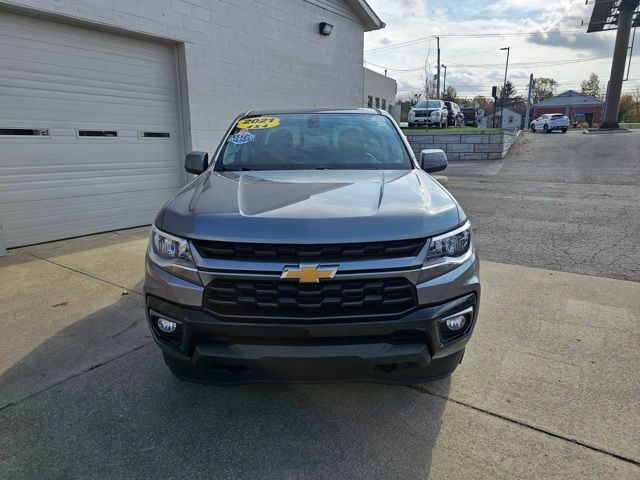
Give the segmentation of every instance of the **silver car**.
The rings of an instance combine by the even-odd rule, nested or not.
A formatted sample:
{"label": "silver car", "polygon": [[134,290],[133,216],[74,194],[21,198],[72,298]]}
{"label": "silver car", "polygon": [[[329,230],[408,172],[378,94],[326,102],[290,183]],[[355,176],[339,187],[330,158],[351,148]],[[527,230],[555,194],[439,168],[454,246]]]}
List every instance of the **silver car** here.
{"label": "silver car", "polygon": [[186,157],[185,170],[198,176],[173,197],[158,214],[152,227],[146,262],[144,297],[150,329],[172,373],[182,379],[219,384],[302,381],[369,381],[389,383],[414,383],[445,377],[459,365],[476,322],[480,297],[479,264],[468,219],[451,194],[427,173],[446,168],[446,155],[440,150],[423,150],[417,158],[397,125],[387,113],[370,109],[342,110],[253,110],[235,119],[210,161],[207,152],[193,152]]}

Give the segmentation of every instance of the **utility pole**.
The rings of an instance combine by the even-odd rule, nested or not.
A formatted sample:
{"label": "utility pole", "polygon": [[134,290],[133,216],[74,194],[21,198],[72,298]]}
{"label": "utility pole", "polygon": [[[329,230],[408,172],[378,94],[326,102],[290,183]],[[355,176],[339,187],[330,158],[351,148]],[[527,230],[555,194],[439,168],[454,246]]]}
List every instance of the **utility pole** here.
{"label": "utility pole", "polygon": [[437,44],[437,91],[436,98],[440,98],[440,49],[439,36],[436,36]]}
{"label": "utility pole", "polygon": [[617,24],[618,30],[616,36],[610,78],[610,83],[607,94],[606,107],[606,112],[604,116],[604,121],[601,123],[600,128],[619,128],[617,120],[619,108],[622,86],[624,79],[627,55],[632,24],[634,23],[634,13],[638,4],[638,0],[621,0],[618,10],[619,12]]}
{"label": "utility pole", "polygon": [[534,83],[534,79],[533,74],[530,74],[529,90],[528,92],[527,107],[525,115],[525,119],[524,128],[527,129],[529,128],[529,123],[531,104],[532,90]]}
{"label": "utility pole", "polygon": [[445,100],[446,90],[446,79],[447,69],[446,65],[442,64],[441,66],[444,70],[444,74],[443,89],[443,100]]}
{"label": "utility pole", "polygon": [[505,74],[503,88],[501,98],[502,96],[501,107],[500,128],[504,124],[503,119],[503,115],[506,92],[507,75],[509,58],[510,51],[510,47],[503,47],[505,48],[500,48],[500,50],[506,50],[507,52],[506,64],[505,69]]}

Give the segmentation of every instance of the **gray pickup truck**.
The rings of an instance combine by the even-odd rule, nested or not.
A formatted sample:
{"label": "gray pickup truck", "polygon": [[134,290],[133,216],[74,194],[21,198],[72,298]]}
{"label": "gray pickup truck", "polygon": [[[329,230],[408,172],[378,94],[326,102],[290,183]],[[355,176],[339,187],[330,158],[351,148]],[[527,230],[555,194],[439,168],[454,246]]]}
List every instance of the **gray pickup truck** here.
{"label": "gray pickup truck", "polygon": [[409,144],[390,115],[374,109],[322,109],[288,110],[250,111],[234,120],[211,159],[205,152],[191,152],[185,160],[186,171],[198,175],[162,207],[151,229],[144,285],[145,308],[151,331],[172,374],[187,380],[219,384],[304,381],[367,381],[389,383],[414,383],[447,377],[461,361],[477,319],[480,296],[479,264],[468,219],[452,195],[427,173],[446,168],[446,155],[440,150],[423,150],[417,160]]}

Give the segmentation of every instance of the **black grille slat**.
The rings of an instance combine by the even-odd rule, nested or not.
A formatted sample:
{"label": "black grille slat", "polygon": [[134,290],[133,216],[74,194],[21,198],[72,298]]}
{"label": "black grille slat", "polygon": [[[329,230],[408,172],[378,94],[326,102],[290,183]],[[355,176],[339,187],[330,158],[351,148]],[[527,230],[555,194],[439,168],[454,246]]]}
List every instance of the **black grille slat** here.
{"label": "black grille slat", "polygon": [[402,277],[389,279],[357,280],[324,280],[317,284],[302,284],[297,281],[276,279],[270,281],[256,280],[215,279],[205,288],[204,308],[221,317],[275,319],[280,318],[310,318],[389,317],[404,315],[416,307],[417,303],[415,286]]}
{"label": "black grille slat", "polygon": [[319,245],[298,244],[294,245],[239,243],[194,240],[193,244],[198,252],[203,258],[212,259],[247,259],[269,261],[289,261],[298,263],[302,261],[329,262],[399,258],[417,256],[420,251],[427,241],[423,239],[397,240],[368,243],[351,243]]}

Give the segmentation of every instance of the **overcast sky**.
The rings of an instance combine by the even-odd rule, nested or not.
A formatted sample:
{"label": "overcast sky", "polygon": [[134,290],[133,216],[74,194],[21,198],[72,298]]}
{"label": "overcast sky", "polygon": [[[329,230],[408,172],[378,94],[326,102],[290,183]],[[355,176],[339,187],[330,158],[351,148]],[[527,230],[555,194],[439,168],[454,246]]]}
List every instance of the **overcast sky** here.
{"label": "overcast sky", "polygon": [[[453,85],[461,95],[491,95],[491,85],[502,85],[506,53],[499,48],[511,46],[508,77],[525,96],[530,72],[536,77],[552,77],[560,83],[558,93],[570,89],[579,89],[580,82],[594,72],[599,75],[604,89],[609,77],[615,32],[584,33],[593,8],[593,0],[586,5],[584,0],[457,0],[368,0],[370,5],[387,25],[385,29],[365,34],[365,66],[382,73],[385,67],[389,69],[388,75],[398,80],[398,96],[420,92],[424,76],[425,61],[432,65],[431,74],[435,73],[436,59],[436,41],[427,39],[403,46],[392,47],[396,44],[434,35],[440,35],[441,63],[447,64],[447,85]],[[637,40],[630,73],[630,81],[624,83],[623,92],[633,92],[640,84],[640,33]],[[558,32],[564,33],[525,35],[507,35],[512,33]],[[454,37],[450,35],[487,35],[470,38]]]}

